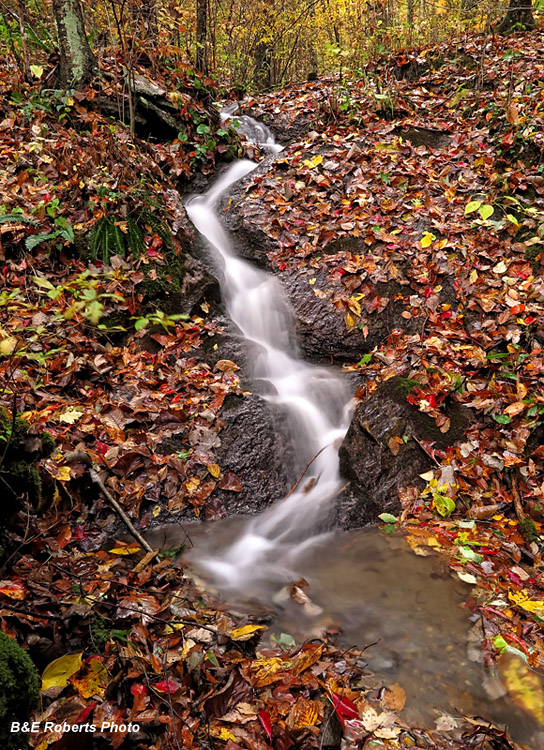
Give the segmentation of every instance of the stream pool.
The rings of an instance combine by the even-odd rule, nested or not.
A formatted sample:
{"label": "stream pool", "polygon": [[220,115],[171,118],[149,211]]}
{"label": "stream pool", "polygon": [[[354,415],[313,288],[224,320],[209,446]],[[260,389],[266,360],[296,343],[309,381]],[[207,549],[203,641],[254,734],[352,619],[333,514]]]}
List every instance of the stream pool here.
{"label": "stream pool", "polygon": [[[298,642],[319,636],[326,630],[337,633],[335,642],[346,647],[368,648],[364,652],[368,675],[368,686],[400,684],[407,694],[406,705],[400,716],[413,726],[433,728],[441,716],[479,716],[500,726],[507,725],[514,740],[534,750],[544,747],[544,727],[510,699],[497,673],[484,666],[481,646],[484,636],[480,617],[471,613],[466,604],[473,588],[452,575],[440,557],[416,555],[400,535],[387,535],[373,527],[340,534],[333,533],[316,538],[297,557],[297,575],[308,583],[303,589],[311,601],[310,613],[290,598],[288,588],[280,585],[273,571],[267,583],[261,576],[258,587],[241,595],[222,587],[219,592],[233,610],[255,611],[255,607],[272,611],[274,618],[265,638],[265,642],[286,632]],[[217,523],[205,523],[187,527],[193,546],[182,558],[182,562],[196,561],[197,576],[199,559],[213,553],[220,555],[229,548],[247,522],[246,518],[230,518]],[[147,538],[153,547],[179,545],[184,535],[179,526],[170,525],[147,533]],[[200,584],[213,589],[215,582],[208,580]]]}

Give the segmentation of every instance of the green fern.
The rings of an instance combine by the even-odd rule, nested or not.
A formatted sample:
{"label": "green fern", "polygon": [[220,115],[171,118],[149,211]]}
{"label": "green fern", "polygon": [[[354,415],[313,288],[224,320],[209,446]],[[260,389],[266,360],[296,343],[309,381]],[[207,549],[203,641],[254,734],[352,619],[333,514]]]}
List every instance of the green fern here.
{"label": "green fern", "polygon": [[127,219],[127,233],[128,245],[132,254],[138,258],[141,254],[145,252],[146,247],[143,238],[142,232],[132,217]]}
{"label": "green fern", "polygon": [[174,252],[174,247],[172,235],[168,224],[149,211],[146,210],[141,213],[140,217],[142,222],[150,226],[155,234],[160,237],[166,247]]}
{"label": "green fern", "polygon": [[0,223],[7,223],[14,222],[28,224],[34,226],[38,225],[36,221],[17,212],[0,215]]}
{"label": "green fern", "polygon": [[88,237],[90,255],[93,260],[100,258],[105,264],[109,263],[111,255],[117,254],[125,258],[128,251],[136,258],[145,252],[146,248],[144,241],[144,231],[141,227],[146,225],[151,228],[152,232],[160,237],[165,247],[174,252],[174,247],[172,235],[166,222],[158,218],[149,211],[143,211],[137,219],[130,217],[126,220],[127,233],[124,233],[116,223],[116,217],[104,217],[96,221]]}

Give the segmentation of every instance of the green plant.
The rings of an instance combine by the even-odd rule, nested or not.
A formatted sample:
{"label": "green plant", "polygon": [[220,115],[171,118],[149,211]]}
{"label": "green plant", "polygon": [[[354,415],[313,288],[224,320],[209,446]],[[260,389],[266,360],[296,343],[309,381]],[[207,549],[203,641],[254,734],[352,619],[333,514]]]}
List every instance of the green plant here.
{"label": "green plant", "polygon": [[38,276],[33,277],[34,283],[52,300],[57,300],[61,295],[65,297],[67,305],[60,317],[69,320],[80,316],[91,324],[98,324],[104,312],[104,302],[110,298],[124,304],[125,300],[121,294],[104,292],[100,288],[104,281],[101,277],[91,276],[87,269],[77,276],[60,285],[56,286],[46,279]]}
{"label": "green plant", "polygon": [[146,316],[138,317],[134,316],[133,318],[135,321],[134,326],[136,330],[141,330],[146,328],[149,326],[161,326],[167,333],[170,327],[176,326],[176,321],[189,319],[188,314],[179,314],[169,315],[158,309],[153,312],[147,313]]}
{"label": "green plant", "polygon": [[125,220],[119,219],[114,216],[105,216],[97,220],[90,233],[88,239],[90,257],[94,260],[98,258],[105,263],[109,263],[111,256],[117,254],[124,258],[130,253],[137,258],[146,251],[146,245],[144,239],[145,233],[148,227],[154,235],[158,236],[165,247],[174,252],[173,238],[167,223],[149,210],[146,209],[140,213],[137,219],[130,217]]}

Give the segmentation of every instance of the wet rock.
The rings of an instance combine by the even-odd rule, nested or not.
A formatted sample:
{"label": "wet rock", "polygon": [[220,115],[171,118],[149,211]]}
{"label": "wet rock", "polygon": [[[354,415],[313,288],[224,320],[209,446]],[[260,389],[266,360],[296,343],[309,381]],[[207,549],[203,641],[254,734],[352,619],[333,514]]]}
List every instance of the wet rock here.
{"label": "wet rock", "polygon": [[[340,521],[343,526],[351,528],[362,526],[375,520],[383,512],[397,513],[401,510],[398,494],[400,488],[412,485],[422,488],[425,484],[419,475],[433,467],[433,462],[417,441],[434,442],[434,446],[443,449],[461,438],[470,421],[470,411],[453,401],[444,409],[452,423],[447,433],[440,432],[433,418],[419,410],[408,402],[406,397],[419,383],[398,377],[386,381],[367,399],[359,404],[339,452],[341,474],[349,483],[340,504]],[[403,441],[398,447],[398,452],[395,456],[389,446],[389,439],[399,436]]]}
{"label": "wet rock", "polygon": [[329,298],[331,291],[340,290],[340,282],[329,278],[324,274],[317,274],[315,284],[309,285],[309,277],[296,270],[280,277],[296,316],[296,335],[298,344],[305,356],[315,362],[350,362],[357,361],[365,353],[384,342],[394,329],[400,329],[410,333],[414,332],[420,324],[419,318],[404,319],[401,314],[405,308],[402,299],[394,299],[408,294],[408,290],[395,281],[380,282],[368,286],[377,297],[381,298],[385,306],[382,310],[367,314],[364,310],[358,325],[350,327],[346,326],[344,315],[339,313]]}
{"label": "wet rock", "polygon": [[393,134],[411,143],[414,147],[427,146],[433,149],[439,149],[446,148],[451,142],[452,136],[445,132],[429,128],[417,127],[412,127],[406,130],[399,128],[393,129]]}
{"label": "wet rock", "polygon": [[220,413],[225,425],[220,434],[221,444],[217,451],[217,459],[223,469],[232,472],[241,480],[242,488],[239,492],[217,490],[214,494],[223,504],[228,515],[246,513],[256,514],[288,492],[293,483],[290,467],[292,466],[291,452],[288,440],[283,437],[284,431],[272,413],[268,403],[260,396],[254,394],[245,396],[228,396]]}

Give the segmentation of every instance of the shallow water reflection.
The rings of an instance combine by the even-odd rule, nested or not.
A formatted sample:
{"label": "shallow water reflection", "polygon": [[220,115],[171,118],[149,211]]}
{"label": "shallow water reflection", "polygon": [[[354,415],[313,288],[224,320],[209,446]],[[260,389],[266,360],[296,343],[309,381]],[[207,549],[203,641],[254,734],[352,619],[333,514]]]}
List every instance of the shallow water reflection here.
{"label": "shallow water reflection", "polygon": [[[346,647],[372,645],[364,652],[369,669],[383,685],[398,682],[407,693],[407,704],[401,715],[410,724],[431,728],[440,714],[479,716],[500,725],[508,725],[512,737],[533,750],[544,747],[542,725],[511,702],[507,696],[492,700],[489,694],[501,687],[498,678],[485,668],[480,657],[480,647],[483,637],[481,620],[471,615],[465,604],[473,588],[451,575],[439,557],[417,557],[399,535],[387,536],[374,529],[364,529],[339,535],[329,535],[302,552],[296,561],[296,571],[309,583],[305,591],[322,612],[312,617],[290,599],[286,590],[281,591],[276,577],[267,584],[261,581],[259,591],[249,592],[252,600],[274,608],[276,616],[269,634],[289,633],[299,641],[320,635],[325,628],[339,628],[338,642]],[[190,532],[198,554],[219,553],[239,534],[243,519],[229,519],[218,524],[204,524]],[[247,596],[234,595],[231,590],[225,597],[233,606],[252,608]]]}

